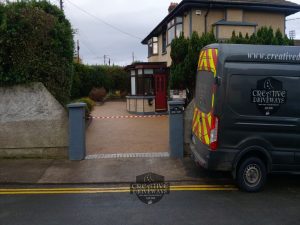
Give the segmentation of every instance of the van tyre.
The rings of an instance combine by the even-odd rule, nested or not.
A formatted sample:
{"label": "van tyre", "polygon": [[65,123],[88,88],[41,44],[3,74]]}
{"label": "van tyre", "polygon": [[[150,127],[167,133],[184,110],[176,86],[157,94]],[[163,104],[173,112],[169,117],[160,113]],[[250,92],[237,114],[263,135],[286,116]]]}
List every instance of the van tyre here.
{"label": "van tyre", "polygon": [[252,157],[243,161],[240,165],[237,171],[237,183],[241,190],[248,192],[258,192],[262,190],[266,182],[266,178],[267,174],[266,166],[261,159],[260,159],[256,157]]}

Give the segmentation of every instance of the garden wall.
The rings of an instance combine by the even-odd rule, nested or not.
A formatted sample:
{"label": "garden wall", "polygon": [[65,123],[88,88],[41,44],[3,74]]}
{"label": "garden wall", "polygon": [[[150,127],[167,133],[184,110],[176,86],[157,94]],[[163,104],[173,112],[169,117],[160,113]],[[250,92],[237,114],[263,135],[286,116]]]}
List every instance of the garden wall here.
{"label": "garden wall", "polygon": [[42,83],[31,83],[33,84],[19,85],[11,87],[0,87],[0,158],[66,158],[68,151],[68,117],[66,109],[52,96]]}

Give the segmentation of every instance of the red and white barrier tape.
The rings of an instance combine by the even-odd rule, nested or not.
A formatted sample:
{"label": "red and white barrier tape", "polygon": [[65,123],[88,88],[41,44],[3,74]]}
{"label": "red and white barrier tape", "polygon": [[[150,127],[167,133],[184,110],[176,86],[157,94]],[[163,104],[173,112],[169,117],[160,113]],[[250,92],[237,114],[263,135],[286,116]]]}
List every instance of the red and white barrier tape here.
{"label": "red and white barrier tape", "polygon": [[166,117],[169,115],[147,115],[133,116],[129,115],[131,116],[103,116],[99,117],[95,116],[91,116],[92,119],[127,119],[142,118],[153,118],[162,117]]}

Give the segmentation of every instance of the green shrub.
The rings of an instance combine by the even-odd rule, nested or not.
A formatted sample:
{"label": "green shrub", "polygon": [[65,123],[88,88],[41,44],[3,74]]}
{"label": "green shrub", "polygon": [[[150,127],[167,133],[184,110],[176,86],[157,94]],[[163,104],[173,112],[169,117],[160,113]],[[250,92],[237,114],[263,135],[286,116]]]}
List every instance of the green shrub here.
{"label": "green shrub", "polygon": [[0,85],[5,86],[35,82],[42,82],[57,99],[60,102],[64,104],[68,102],[70,95],[73,71],[73,54],[74,50],[73,35],[70,23],[65,17],[62,11],[55,6],[46,1],[20,1],[0,5],[0,41],[1,45],[0,52]]}
{"label": "green shrub", "polygon": [[95,102],[89,98],[88,97],[85,97],[78,99],[72,102],[75,103],[86,103],[85,114],[86,114],[86,118],[88,118],[89,117],[91,112],[94,108],[95,106]]}

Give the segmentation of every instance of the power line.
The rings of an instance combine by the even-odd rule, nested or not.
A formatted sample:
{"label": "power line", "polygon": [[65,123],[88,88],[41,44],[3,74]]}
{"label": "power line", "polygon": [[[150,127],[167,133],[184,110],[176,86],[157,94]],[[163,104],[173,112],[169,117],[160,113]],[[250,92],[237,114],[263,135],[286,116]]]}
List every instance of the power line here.
{"label": "power line", "polygon": [[[80,32],[77,32],[78,36],[80,36],[84,39],[81,39],[82,44],[86,47],[85,48],[97,58],[102,58],[104,57],[99,57],[93,49],[88,43],[90,43],[90,42],[87,37],[82,31],[81,29]],[[85,38],[86,40],[86,41],[84,40]]]}
{"label": "power line", "polygon": [[[81,36],[84,38],[82,39],[81,40],[82,42],[86,48],[88,50],[93,54],[96,56],[97,56],[97,55],[93,49],[93,48],[87,43],[91,41],[88,40],[87,39],[85,35],[84,36],[82,32],[79,32],[81,33],[77,36]],[[86,43],[84,39],[86,39],[87,41]]]}
{"label": "power line", "polygon": [[81,39],[82,44],[84,45],[86,49],[96,57],[98,57],[98,55],[89,47],[88,46],[86,42],[85,44],[85,41]]}
{"label": "power line", "polygon": [[72,5],[79,10],[83,12],[104,24],[126,35],[139,40],[143,40],[141,38],[131,34],[111,24],[96,16],[81,8],[77,5],[68,0],[65,1],[67,1]]}

